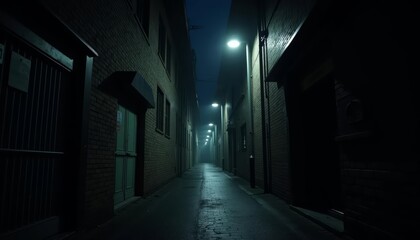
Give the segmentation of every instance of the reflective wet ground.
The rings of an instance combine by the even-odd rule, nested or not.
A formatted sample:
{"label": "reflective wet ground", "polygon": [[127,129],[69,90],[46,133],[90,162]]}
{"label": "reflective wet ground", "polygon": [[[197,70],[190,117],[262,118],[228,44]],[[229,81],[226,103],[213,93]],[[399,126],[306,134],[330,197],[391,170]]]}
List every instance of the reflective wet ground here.
{"label": "reflective wet ground", "polygon": [[253,189],[248,187],[247,182],[241,178],[228,174],[211,164],[204,163],[197,165],[188,171],[181,177],[173,180],[151,196],[144,199],[139,199],[118,210],[113,219],[91,231],[77,234],[72,238],[83,239],[167,239],[173,240],[178,239],[182,240],[233,239],[274,239],[287,240],[291,239],[326,240],[340,239],[335,235],[304,217],[291,210],[287,204],[271,194],[264,194],[262,190],[258,188]]}

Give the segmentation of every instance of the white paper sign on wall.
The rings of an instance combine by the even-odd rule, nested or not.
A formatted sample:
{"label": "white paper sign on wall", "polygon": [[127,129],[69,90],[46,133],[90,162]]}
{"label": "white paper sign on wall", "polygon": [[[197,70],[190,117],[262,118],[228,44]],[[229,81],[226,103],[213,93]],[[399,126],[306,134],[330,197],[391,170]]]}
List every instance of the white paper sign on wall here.
{"label": "white paper sign on wall", "polygon": [[31,65],[31,61],[30,60],[15,52],[12,52],[10,65],[9,80],[8,82],[10,86],[25,92],[28,92],[29,81]]}

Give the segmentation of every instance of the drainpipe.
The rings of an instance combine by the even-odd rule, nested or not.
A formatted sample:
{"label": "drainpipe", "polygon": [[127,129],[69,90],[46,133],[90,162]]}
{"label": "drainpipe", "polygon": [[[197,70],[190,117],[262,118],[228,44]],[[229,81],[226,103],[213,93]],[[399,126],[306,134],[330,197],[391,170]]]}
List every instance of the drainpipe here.
{"label": "drainpipe", "polygon": [[265,25],[264,14],[265,9],[263,0],[257,0],[258,8],[258,26],[259,48],[259,53],[260,75],[260,92],[261,110],[262,132],[262,145],[263,151],[262,151],[264,174],[264,191],[267,193],[271,192],[269,182],[269,176],[267,156],[267,142],[266,125],[265,102],[265,87],[264,68],[265,70],[264,63],[265,65],[264,58],[263,54],[265,42],[268,33]]}
{"label": "drainpipe", "polygon": [[246,74],[247,86],[248,110],[248,115],[250,126],[250,133],[249,131],[250,137],[250,144],[249,144],[251,148],[249,159],[250,177],[250,184],[251,188],[255,188],[255,165],[254,144],[254,127],[253,114],[252,99],[252,95],[251,88],[252,90],[251,72],[252,66],[251,61],[252,63],[251,55],[249,51],[249,47],[247,42],[246,45]]}

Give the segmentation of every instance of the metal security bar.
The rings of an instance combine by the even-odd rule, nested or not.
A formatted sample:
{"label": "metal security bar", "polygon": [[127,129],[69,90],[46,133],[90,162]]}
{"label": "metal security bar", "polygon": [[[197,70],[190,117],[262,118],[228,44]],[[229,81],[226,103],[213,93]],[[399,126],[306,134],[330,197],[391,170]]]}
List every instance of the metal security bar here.
{"label": "metal security bar", "polygon": [[[4,47],[4,55],[0,70],[0,213],[0,234],[12,231],[24,226],[52,217],[59,216],[61,210],[62,172],[64,157],[64,141],[65,137],[64,124],[66,91],[66,85],[70,78],[70,73],[59,65],[48,59],[40,53],[8,35],[0,29],[0,42]],[[24,71],[29,71],[27,85],[27,89],[23,90],[15,87],[11,82],[14,78],[20,80],[18,72],[13,72],[13,68],[25,67]],[[31,65],[20,66],[18,61],[12,59],[12,55],[17,56]]]}
{"label": "metal security bar", "polygon": [[2,180],[0,205],[2,214],[1,213],[0,231],[4,232],[15,229],[19,227],[33,223],[52,216],[57,216],[59,213],[59,196],[57,187],[60,183],[59,176],[61,159],[54,157],[23,155],[7,156],[6,158],[2,153],[2,158],[0,165]]}

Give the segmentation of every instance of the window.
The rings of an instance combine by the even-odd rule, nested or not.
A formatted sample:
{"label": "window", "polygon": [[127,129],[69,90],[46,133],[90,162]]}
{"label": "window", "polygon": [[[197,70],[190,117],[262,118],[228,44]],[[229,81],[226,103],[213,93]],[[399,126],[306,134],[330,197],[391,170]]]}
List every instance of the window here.
{"label": "window", "polygon": [[166,51],[166,32],[165,27],[163,23],[161,16],[159,19],[159,31],[158,48],[158,53],[164,63],[165,63]]}
{"label": "window", "polygon": [[157,92],[157,96],[156,113],[156,128],[158,131],[163,132],[164,122],[164,95],[161,89],[158,86]]}
{"label": "window", "polygon": [[170,79],[171,69],[171,64],[172,52],[171,46],[166,30],[162,17],[159,17],[159,30],[158,49],[158,53],[162,61],[163,65],[165,65],[165,67]]}
{"label": "window", "polygon": [[169,38],[167,42],[166,57],[166,69],[169,76],[170,76],[171,64],[171,46],[169,42]]}
{"label": "window", "polygon": [[242,151],[246,150],[247,146],[246,145],[246,124],[244,123],[241,127],[241,147]]}
{"label": "window", "polygon": [[142,28],[146,36],[148,36],[149,32],[149,26],[150,6],[150,0],[128,0],[129,3],[134,12],[137,21]]}
{"label": "window", "polygon": [[167,100],[166,99],[165,114],[165,134],[168,138],[170,135],[170,112],[171,112],[170,108],[171,106],[169,101]]}
{"label": "window", "polygon": [[170,134],[171,126],[171,105],[168,99],[165,100],[165,96],[162,90],[158,87],[157,91],[156,118],[156,130],[161,133],[168,137],[170,137],[171,133]]}

